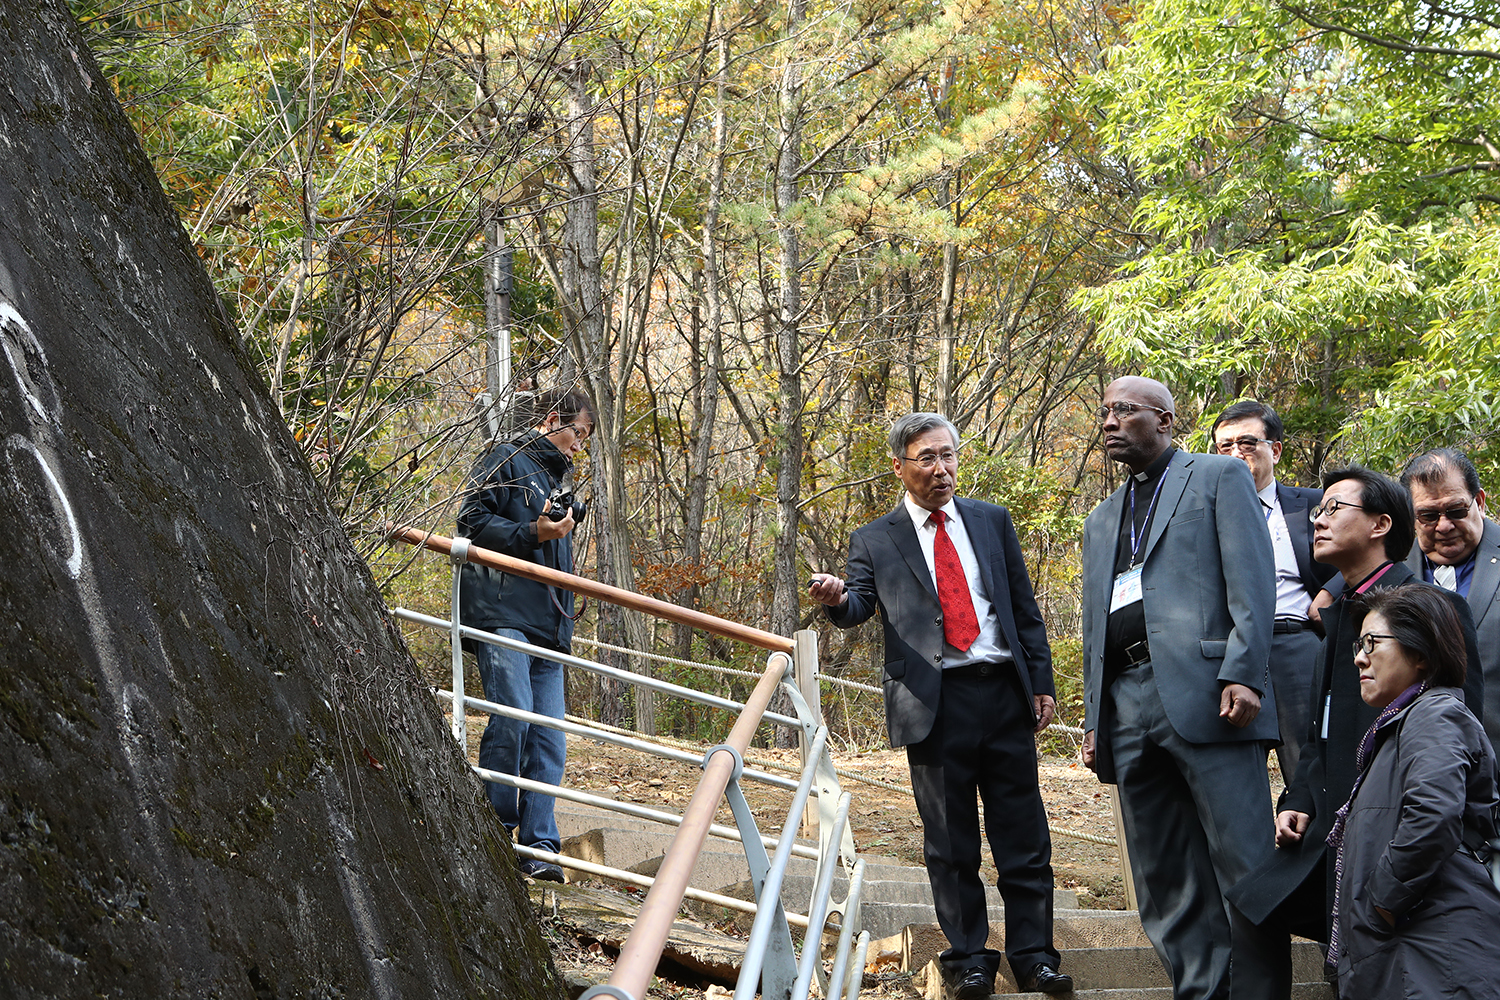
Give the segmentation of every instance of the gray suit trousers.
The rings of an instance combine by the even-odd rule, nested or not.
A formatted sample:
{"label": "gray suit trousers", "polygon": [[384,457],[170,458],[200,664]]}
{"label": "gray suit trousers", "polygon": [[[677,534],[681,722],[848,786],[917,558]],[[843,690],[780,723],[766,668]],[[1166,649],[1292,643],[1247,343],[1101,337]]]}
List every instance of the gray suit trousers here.
{"label": "gray suit trousers", "polygon": [[1122,816],[1142,924],[1173,980],[1175,1000],[1274,1000],[1288,996],[1291,974],[1287,934],[1269,933],[1255,926],[1223,899],[1223,892],[1274,851],[1272,809],[1263,748],[1257,742],[1188,743],[1171,727],[1159,696],[1150,662],[1121,673],[1109,687],[1115,718],[1110,734]]}
{"label": "gray suit trousers", "polygon": [[1312,695],[1312,680],[1322,649],[1322,640],[1315,632],[1305,630],[1299,633],[1286,633],[1273,635],[1269,666],[1274,690],[1281,745],[1276,751],[1284,782],[1290,783],[1296,772],[1302,742],[1307,737]]}

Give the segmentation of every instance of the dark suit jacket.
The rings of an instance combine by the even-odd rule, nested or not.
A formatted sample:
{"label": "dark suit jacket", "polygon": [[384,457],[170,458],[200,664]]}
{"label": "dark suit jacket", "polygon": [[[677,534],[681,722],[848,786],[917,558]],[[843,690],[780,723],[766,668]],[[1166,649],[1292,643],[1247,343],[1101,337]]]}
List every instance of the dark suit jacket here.
{"label": "dark suit jacket", "polygon": [[[1175,731],[1191,743],[1278,740],[1278,727],[1268,667],[1275,608],[1274,559],[1269,531],[1245,529],[1265,516],[1248,469],[1240,459],[1178,451],[1165,475],[1144,550],[1142,586],[1151,662],[1162,704]],[[1086,729],[1096,731],[1097,772],[1102,782],[1116,782],[1110,745],[1111,709],[1105,690],[1105,647],[1115,561],[1125,494],[1123,486],[1091,513],[1085,523],[1083,546],[1083,623]],[[1248,726],[1239,729],[1219,717],[1221,690],[1230,682],[1247,685],[1261,694],[1262,710]]]}
{"label": "dark suit jacket", "polygon": [[1277,495],[1290,536],[1302,582],[1310,598],[1316,595],[1322,587],[1337,571],[1331,566],[1315,562],[1312,553],[1312,527],[1307,513],[1322,499],[1322,490],[1289,486],[1283,484],[1278,481],[1276,485]]}
{"label": "dark suit jacket", "polygon": [[[1379,712],[1361,699],[1352,643],[1361,633],[1365,613],[1340,600],[1323,611],[1326,633],[1323,653],[1313,680],[1308,730],[1297,770],[1278,803],[1278,811],[1293,810],[1310,815],[1309,828],[1299,843],[1278,849],[1270,861],[1250,873],[1232,888],[1228,896],[1248,918],[1260,924],[1313,873],[1324,859],[1327,838],[1337,811],[1348,799],[1356,776],[1355,752],[1359,743]],[[1483,680],[1478,661],[1472,617],[1464,600],[1445,591],[1461,621],[1468,653],[1469,669],[1464,691],[1469,708],[1478,716],[1483,702]],[[1326,940],[1333,881],[1329,873],[1321,905],[1309,913],[1290,914],[1292,932]],[[1375,586],[1391,587],[1418,579],[1406,565],[1397,563],[1382,576]],[[1324,700],[1331,693],[1328,740],[1321,739]]]}
{"label": "dark suit jacket", "polygon": [[[931,733],[940,699],[943,652],[942,612],[932,575],[927,566],[905,501],[892,512],[855,531],[851,537],[846,582],[848,602],[828,609],[830,620],[840,628],[853,627],[879,611],[884,629],[885,663],[883,682],[888,733],[893,748],[919,742]],[[997,612],[1002,637],[1014,657],[1028,706],[1036,695],[1055,695],[1050,649],[1011,519],[1006,508],[964,497],[954,500],[978,559],[985,592]]]}

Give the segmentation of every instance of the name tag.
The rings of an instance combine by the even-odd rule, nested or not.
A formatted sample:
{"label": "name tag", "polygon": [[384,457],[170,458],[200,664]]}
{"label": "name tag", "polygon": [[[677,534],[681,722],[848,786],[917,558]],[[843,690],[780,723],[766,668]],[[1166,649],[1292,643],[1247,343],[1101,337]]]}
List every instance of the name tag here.
{"label": "name tag", "polygon": [[1142,600],[1142,567],[1136,566],[1115,577],[1111,600],[1110,613]]}

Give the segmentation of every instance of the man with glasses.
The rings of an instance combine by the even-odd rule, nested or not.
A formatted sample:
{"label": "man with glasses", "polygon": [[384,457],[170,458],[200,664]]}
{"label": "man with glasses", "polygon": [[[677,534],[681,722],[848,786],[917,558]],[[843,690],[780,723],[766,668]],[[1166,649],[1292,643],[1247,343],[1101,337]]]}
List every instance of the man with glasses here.
{"label": "man with glasses", "polygon": [[1422,578],[1466,599],[1475,623],[1486,690],[1483,720],[1492,743],[1500,745],[1500,527],[1486,517],[1486,496],[1473,463],[1460,451],[1445,448],[1430,451],[1412,460],[1402,473],[1401,482],[1410,490],[1417,519],[1416,544],[1405,563]]}
{"label": "man with glasses", "polygon": [[1291,983],[1287,947],[1225,904],[1223,892],[1273,852],[1273,821],[1263,742],[1277,739],[1277,722],[1267,665],[1275,610],[1274,559],[1268,532],[1244,528],[1262,515],[1252,478],[1244,463],[1229,457],[1184,453],[1171,445],[1175,406],[1165,385],[1150,379],[1126,376],[1109,384],[1098,411],[1106,453],[1127,468],[1126,483],[1088,515],[1083,538],[1083,643],[1086,713],[1083,758],[1103,782],[1115,784],[1143,926],[1171,976],[1176,1000],[1279,996]]}
{"label": "man with glasses", "polygon": [[1053,943],[1053,878],[1050,839],[1038,781],[1035,734],[1052,722],[1056,708],[1050,649],[1014,528],[1005,507],[956,496],[959,439],[956,428],[939,414],[918,412],[899,419],[888,434],[894,472],[906,490],[896,510],[852,533],[846,578],[814,573],[808,588],[839,628],[854,627],[880,611],[885,641],[884,697],[891,746],[906,747],[917,807],[924,826],[924,853],[939,923],[950,944],[938,961],[958,1000],[981,1000],[992,995],[1001,954],[988,947],[989,927],[984,884],[980,876],[981,840],[977,799],[984,800],[985,825],[1005,910],[1005,953],[1020,991],[1070,992],[1073,979],[1058,971],[1060,956]]}
{"label": "man with glasses", "polygon": [[[1232,888],[1230,898],[1245,915],[1269,929],[1279,929],[1327,943],[1336,877],[1334,861],[1326,856],[1326,840],[1338,809],[1348,800],[1357,771],[1355,750],[1379,711],[1362,700],[1354,658],[1366,611],[1358,596],[1375,587],[1393,587],[1416,579],[1403,560],[1411,548],[1416,526],[1407,489],[1391,478],[1358,465],[1325,473],[1323,499],[1311,512],[1315,558],[1340,572],[1341,594],[1322,612],[1326,638],[1313,683],[1308,725],[1297,770],[1276,807],[1276,855]],[[1483,700],[1472,618],[1464,601],[1449,593],[1463,627],[1470,661],[1464,697],[1477,716]]]}
{"label": "man with glasses", "polygon": [[[592,404],[579,392],[555,390],[539,396],[540,421],[524,435],[492,447],[474,469],[458,518],[458,534],[476,545],[571,574],[574,510],[553,511],[549,497],[572,471],[573,457],[583,449],[595,425]],[[460,611],[462,624],[560,653],[570,653],[574,614],[574,593],[468,562],[461,569]],[[559,720],[564,716],[564,681],[561,663],[526,651],[464,639],[464,647],[475,653],[486,700]],[[560,731],[492,714],[480,741],[480,767],[551,784],[559,784],[565,768],[565,735]],[[555,853],[561,848],[552,796],[486,782],[490,803],[518,844]],[[560,866],[537,858],[522,858],[519,868],[525,875],[540,880],[564,882]]]}
{"label": "man with glasses", "polygon": [[1209,432],[1217,454],[1240,458],[1251,471],[1275,558],[1276,613],[1269,661],[1281,742],[1276,752],[1285,781],[1295,774],[1302,737],[1306,730],[1311,679],[1321,647],[1321,624],[1308,612],[1313,599],[1336,570],[1313,559],[1312,533],[1307,511],[1321,499],[1321,490],[1288,486],[1278,481],[1274,472],[1282,454],[1283,424],[1273,408],[1257,400],[1242,400],[1223,409]]}

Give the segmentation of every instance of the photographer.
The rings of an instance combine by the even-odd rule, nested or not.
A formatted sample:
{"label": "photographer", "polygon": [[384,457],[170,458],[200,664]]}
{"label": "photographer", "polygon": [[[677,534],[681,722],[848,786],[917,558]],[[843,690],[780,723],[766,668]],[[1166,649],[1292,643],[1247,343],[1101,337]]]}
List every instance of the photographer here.
{"label": "photographer", "polygon": [[[541,422],[521,436],[491,448],[475,468],[458,517],[458,534],[483,547],[565,572],[573,572],[571,532],[585,510],[558,489],[594,429],[594,412],[588,399],[578,392],[555,390],[540,396]],[[463,624],[564,653],[570,652],[575,603],[572,592],[468,563],[461,574],[461,613]],[[475,653],[487,700],[556,719],[564,716],[564,671],[559,663],[495,645],[464,642]],[[566,739],[560,731],[492,715],[481,739],[479,765],[484,768],[555,785],[562,781]],[[490,802],[517,844],[555,852],[561,847],[552,797],[487,783]],[[543,860],[521,859],[521,872],[535,879],[563,882],[562,868]]]}

